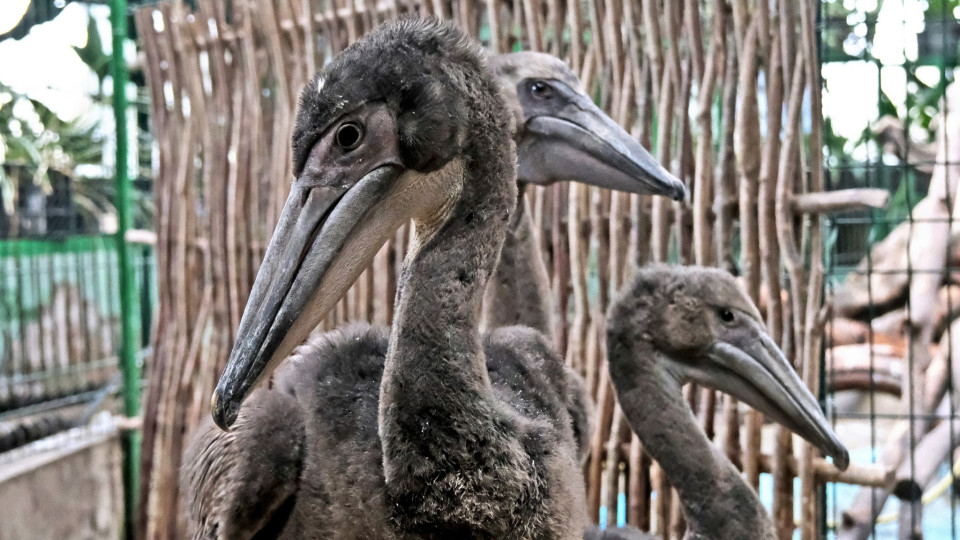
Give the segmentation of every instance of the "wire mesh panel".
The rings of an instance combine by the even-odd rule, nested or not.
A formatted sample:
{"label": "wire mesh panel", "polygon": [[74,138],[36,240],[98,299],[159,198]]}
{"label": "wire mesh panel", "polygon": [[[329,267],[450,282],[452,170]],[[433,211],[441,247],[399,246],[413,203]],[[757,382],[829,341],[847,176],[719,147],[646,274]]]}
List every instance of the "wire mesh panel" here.
{"label": "wire mesh panel", "polygon": [[957,182],[960,175],[960,88],[954,83],[960,32],[957,1],[919,3],[891,0],[873,3],[827,2],[822,5],[821,25],[825,139],[828,188],[875,187],[890,191],[890,202],[885,209],[833,215],[828,221],[826,297],[833,307],[826,336],[826,392],[839,431],[848,434],[853,461],[878,463],[891,471],[892,483],[882,489],[836,485],[828,488],[828,520],[840,538],[958,538],[960,523],[950,466],[959,458],[955,450],[960,439],[955,362],[960,356],[960,327],[954,314],[960,313],[960,282],[958,276]]}

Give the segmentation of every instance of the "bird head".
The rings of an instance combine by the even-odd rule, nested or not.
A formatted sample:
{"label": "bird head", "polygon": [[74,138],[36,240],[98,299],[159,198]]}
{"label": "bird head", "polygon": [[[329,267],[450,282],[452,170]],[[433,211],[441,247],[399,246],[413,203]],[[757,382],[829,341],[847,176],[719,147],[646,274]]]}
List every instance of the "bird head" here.
{"label": "bird head", "polygon": [[518,181],[545,185],[564,180],[572,180],[600,187],[635,193],[667,196],[675,200],[683,200],[687,194],[683,183],[666,170],[641,144],[601,110],[585,92],[578,78],[563,61],[550,55],[536,52],[518,52],[492,57],[491,67],[500,82],[517,124]]}
{"label": "bird head", "polygon": [[[483,197],[503,199],[504,221],[515,198],[515,148],[510,136],[513,124],[479,47],[453,27],[432,21],[409,19],[383,25],[340,53],[302,90],[292,145],[295,177],[242,316],[238,336],[212,399],[213,419],[225,430],[237,419],[242,400],[314,329],[372,260],[385,241],[410,220],[427,229],[439,227],[454,206]],[[471,180],[465,181],[468,168]]]}
{"label": "bird head", "polygon": [[[805,439],[833,458],[838,468],[845,469],[849,463],[848,452],[836,436],[814,397],[783,353],[767,333],[758,309],[733,276],[717,268],[653,266],[639,270],[631,284],[611,308],[607,326],[612,362],[635,362],[639,359],[614,354],[632,342],[642,342],[644,350],[652,352],[652,360],[662,365],[664,373],[682,383],[691,381],[728,394],[748,404]],[[630,370],[631,366],[620,365],[618,369]]]}

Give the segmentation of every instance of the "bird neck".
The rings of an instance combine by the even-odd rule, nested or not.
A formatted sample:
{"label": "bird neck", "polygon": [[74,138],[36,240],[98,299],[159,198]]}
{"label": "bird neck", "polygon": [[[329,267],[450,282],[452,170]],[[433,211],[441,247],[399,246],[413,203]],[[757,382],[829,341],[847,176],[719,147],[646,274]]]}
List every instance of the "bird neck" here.
{"label": "bird neck", "polygon": [[[409,506],[411,500],[425,500],[440,490],[444,481],[454,486],[465,475],[490,466],[483,451],[457,452],[466,445],[483,439],[484,435],[493,431],[495,400],[488,376],[479,328],[482,294],[497,261],[516,196],[515,182],[473,181],[467,178],[463,186],[474,191],[462,195],[437,228],[417,224],[415,241],[402,269],[398,287],[394,321],[380,391],[379,426],[388,494],[400,506]],[[507,178],[510,172],[505,165],[500,173]]]}
{"label": "bird neck", "polygon": [[712,538],[740,538],[747,530],[756,538],[776,538],[771,521],[753,489],[744,481],[735,467],[708,439],[682,396],[680,378],[668,369],[648,341],[613,338],[610,344],[610,374],[616,388],[619,401],[629,423],[649,453],[658,463],[677,492],[683,506],[689,537],[697,537],[697,532]]}
{"label": "bird neck", "polygon": [[523,186],[520,186],[516,205],[498,263],[487,287],[484,302],[484,325],[488,329],[514,325],[525,325],[533,328],[548,336],[552,335],[551,315],[552,311],[549,279],[546,266],[536,244],[532,220],[526,208]]}
{"label": "bird neck", "polygon": [[[441,230],[430,236],[418,225],[413,247],[405,262],[399,280],[394,318],[384,378],[391,377],[398,381],[410,379],[418,381],[434,380],[443,386],[432,388],[433,392],[466,388],[480,390],[489,387],[479,329],[481,303],[484,289],[495,266],[498,251],[503,242],[505,223],[500,217],[479,212],[469,212],[474,216],[453,215]],[[397,403],[406,403],[420,398],[402,389],[398,394],[388,396]],[[384,391],[401,388],[384,385]]]}

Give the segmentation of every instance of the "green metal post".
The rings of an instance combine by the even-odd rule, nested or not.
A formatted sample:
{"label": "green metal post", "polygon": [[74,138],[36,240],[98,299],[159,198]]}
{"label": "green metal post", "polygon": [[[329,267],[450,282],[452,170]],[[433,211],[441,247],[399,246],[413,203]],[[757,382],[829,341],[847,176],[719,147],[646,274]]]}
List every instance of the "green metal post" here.
{"label": "green metal post", "polygon": [[[128,158],[127,101],[126,92],[128,73],[123,54],[124,44],[127,37],[127,0],[111,0],[112,53],[111,58],[111,71],[113,82],[113,107],[116,130],[116,207],[118,218],[118,228],[116,234],[116,249],[118,254],[122,336],[120,358],[123,375],[123,391],[124,411],[127,418],[139,415],[141,370],[137,360],[135,341],[136,317],[138,313],[134,305],[135,278],[129,250],[125,239],[127,230],[131,227],[130,202],[130,180],[128,176]],[[125,537],[131,539],[135,536],[138,507],[140,451],[140,433],[134,429],[123,433],[124,459],[125,524]]]}

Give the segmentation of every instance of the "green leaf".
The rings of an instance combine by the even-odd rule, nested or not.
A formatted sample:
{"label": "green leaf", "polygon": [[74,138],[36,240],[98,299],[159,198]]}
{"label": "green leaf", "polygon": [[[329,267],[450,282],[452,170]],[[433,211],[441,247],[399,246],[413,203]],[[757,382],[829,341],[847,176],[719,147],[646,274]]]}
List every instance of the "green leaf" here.
{"label": "green leaf", "polygon": [[899,119],[899,113],[897,107],[884,91],[879,92],[878,107],[878,119],[888,115]]}
{"label": "green leaf", "polygon": [[106,54],[101,41],[100,36],[95,19],[88,16],[87,33],[87,43],[82,47],[73,47],[78,56],[96,75],[101,83],[109,73],[109,68],[110,56]]}

